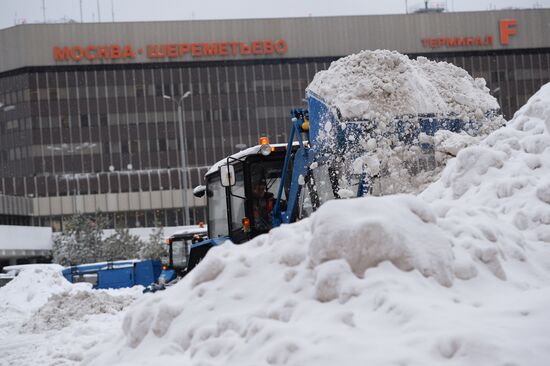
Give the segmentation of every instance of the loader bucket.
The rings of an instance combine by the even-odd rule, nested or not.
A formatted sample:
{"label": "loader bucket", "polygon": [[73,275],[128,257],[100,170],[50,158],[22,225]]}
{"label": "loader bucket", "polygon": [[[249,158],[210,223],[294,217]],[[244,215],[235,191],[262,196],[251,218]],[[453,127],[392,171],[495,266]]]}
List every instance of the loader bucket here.
{"label": "loader bucket", "polygon": [[331,128],[337,126],[338,118],[335,114],[337,111],[329,106],[327,104],[323,99],[307,89],[306,93],[310,122],[309,139],[313,146],[319,146],[319,142],[318,139],[320,130],[325,128],[329,123]]}

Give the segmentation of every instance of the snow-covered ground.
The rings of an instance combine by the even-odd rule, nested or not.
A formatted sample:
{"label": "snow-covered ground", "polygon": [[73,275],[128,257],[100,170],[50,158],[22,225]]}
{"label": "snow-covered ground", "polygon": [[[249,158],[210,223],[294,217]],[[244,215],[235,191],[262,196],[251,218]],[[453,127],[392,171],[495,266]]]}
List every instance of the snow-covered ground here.
{"label": "snow-covered ground", "polygon": [[61,276],[62,266],[47,264],[42,265],[36,264],[22,270],[16,278],[0,289],[0,365],[76,365],[81,363],[85,352],[103,339],[115,333],[118,324],[122,321],[124,308],[135,300],[142,293],[142,288],[138,287],[130,289],[103,291],[92,290],[89,284],[71,284]]}
{"label": "snow-covered ground", "polygon": [[230,244],[215,248],[183,281],[162,292],[141,295],[139,289],[95,292],[82,285],[67,284],[54,268],[34,268],[0,289],[0,365],[301,365],[513,365],[544,366],[550,361],[550,87],[548,83],[508,123],[477,144],[460,150],[448,163],[440,178],[419,195],[397,195],[328,202],[309,218],[292,225],[285,225],[238,247]]}

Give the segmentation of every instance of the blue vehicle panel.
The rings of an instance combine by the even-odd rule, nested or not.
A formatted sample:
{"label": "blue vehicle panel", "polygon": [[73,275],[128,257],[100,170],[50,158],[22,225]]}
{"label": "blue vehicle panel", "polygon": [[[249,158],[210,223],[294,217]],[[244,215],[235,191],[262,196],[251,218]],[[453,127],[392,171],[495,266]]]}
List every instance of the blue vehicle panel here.
{"label": "blue vehicle panel", "polygon": [[99,270],[97,274],[98,276],[97,289],[115,289],[129,287],[133,286],[135,284],[133,272],[133,267],[126,267],[122,268],[118,268]]}
{"label": "blue vehicle panel", "polygon": [[160,275],[161,271],[161,264],[159,260],[145,260],[143,261],[125,261],[109,262],[79,265],[67,268],[62,271],[63,276],[71,283],[82,282],[90,282],[97,289],[118,288],[131,287],[137,285],[141,285],[146,286],[156,281]]}

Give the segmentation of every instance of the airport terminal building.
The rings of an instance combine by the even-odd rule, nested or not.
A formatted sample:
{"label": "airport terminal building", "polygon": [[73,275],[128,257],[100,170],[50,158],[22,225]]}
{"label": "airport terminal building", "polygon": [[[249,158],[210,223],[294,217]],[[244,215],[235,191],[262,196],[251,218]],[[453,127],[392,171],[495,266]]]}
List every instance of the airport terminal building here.
{"label": "airport terminal building", "polygon": [[[257,143],[260,136],[268,136],[271,142],[286,142],[289,126],[289,108],[303,106],[304,91],[316,72],[325,69],[337,58],[366,49],[391,49],[416,57],[422,55],[431,59],[448,61],[464,68],[476,77],[484,77],[508,119],[542,85],[550,80],[550,9],[370,16],[235,20],[108,23],[33,24],[19,25],[0,31],[0,201],[5,203],[0,215],[7,223],[18,215],[17,222],[59,228],[63,217],[78,212],[104,211],[114,223],[131,227],[152,226],[156,217],[166,226],[183,225],[183,193],[188,197],[190,220],[195,222],[205,217],[204,201],[193,198],[191,188],[200,183],[209,166],[226,155]],[[185,154],[181,154],[177,102],[181,102]],[[182,184],[182,170],[187,173],[188,185]]]}

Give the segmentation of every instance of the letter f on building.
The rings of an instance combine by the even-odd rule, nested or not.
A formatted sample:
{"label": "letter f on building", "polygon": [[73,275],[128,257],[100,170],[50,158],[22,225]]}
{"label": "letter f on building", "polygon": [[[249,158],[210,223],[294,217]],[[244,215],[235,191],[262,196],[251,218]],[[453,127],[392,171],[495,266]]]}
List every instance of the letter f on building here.
{"label": "letter f on building", "polygon": [[502,45],[508,45],[509,43],[509,36],[516,35],[518,30],[514,27],[517,25],[517,19],[503,19],[501,20],[500,21],[500,41]]}

